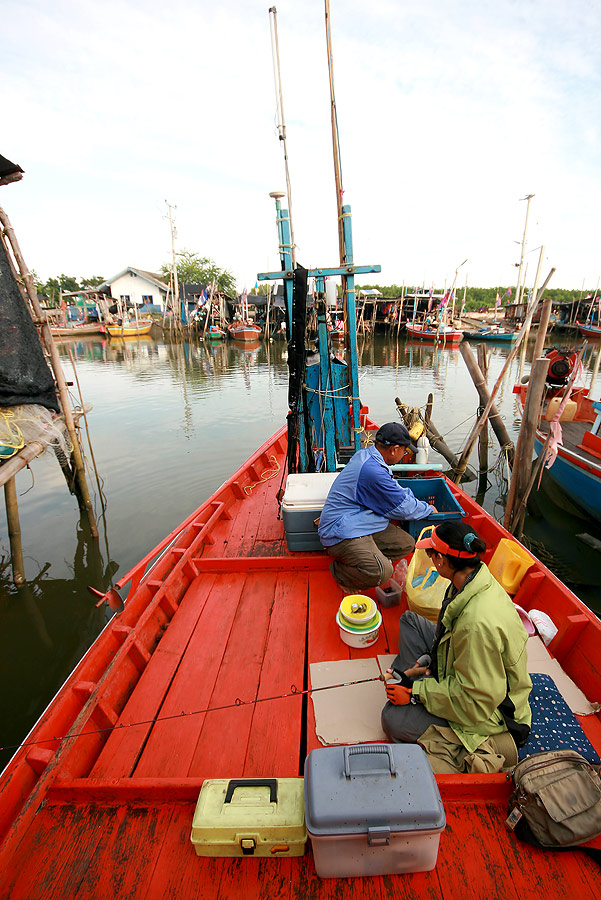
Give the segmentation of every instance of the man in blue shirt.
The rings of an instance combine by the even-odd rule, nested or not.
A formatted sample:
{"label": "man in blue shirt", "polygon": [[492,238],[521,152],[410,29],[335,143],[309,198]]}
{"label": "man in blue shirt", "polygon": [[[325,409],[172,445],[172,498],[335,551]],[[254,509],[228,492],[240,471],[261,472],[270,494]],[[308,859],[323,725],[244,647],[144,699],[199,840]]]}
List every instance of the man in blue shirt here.
{"label": "man in blue shirt", "polygon": [[393,573],[392,561],[408,555],[414,548],[414,540],[403,528],[393,524],[393,520],[415,520],[424,518],[437,511],[434,506],[417,499],[411,490],[402,488],[393,477],[390,467],[400,461],[407,447],[416,452],[407,428],[398,421],[383,425],[375,435],[375,444],[356,453],[335,480],[329,493],[319,520],[318,532],[322,544],[333,561],[329,567],[336,581],[347,591],[356,592],[378,585],[386,585]]}

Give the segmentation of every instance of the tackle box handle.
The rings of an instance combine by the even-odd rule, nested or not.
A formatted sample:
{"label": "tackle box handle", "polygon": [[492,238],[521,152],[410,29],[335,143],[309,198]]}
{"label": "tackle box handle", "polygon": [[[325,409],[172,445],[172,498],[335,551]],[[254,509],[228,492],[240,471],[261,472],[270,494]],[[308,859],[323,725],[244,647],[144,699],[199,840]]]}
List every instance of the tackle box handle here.
{"label": "tackle box handle", "polygon": [[[373,754],[384,754],[388,756],[388,762],[390,774],[396,778],[396,768],[391,746],[387,744],[373,744],[371,745],[347,746],[343,747],[344,761],[344,773],[347,779],[351,777],[350,762],[350,757],[354,755]],[[357,771],[356,774],[376,774],[383,770],[371,768],[369,769]]]}
{"label": "tackle box handle", "polygon": [[233,794],[236,788],[245,786],[260,787],[268,787],[270,791],[270,803],[277,803],[277,779],[273,778],[265,779],[232,779],[229,781],[224,802],[227,803],[231,802]]}

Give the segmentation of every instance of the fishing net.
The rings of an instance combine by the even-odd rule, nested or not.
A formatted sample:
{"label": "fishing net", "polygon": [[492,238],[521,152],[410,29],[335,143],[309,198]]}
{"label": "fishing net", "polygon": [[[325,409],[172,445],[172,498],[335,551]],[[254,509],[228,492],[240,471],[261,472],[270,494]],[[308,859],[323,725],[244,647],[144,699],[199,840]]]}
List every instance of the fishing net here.
{"label": "fishing net", "polygon": [[0,462],[11,457],[27,444],[34,442],[40,442],[46,448],[52,445],[55,450],[69,458],[73,448],[70,439],[62,421],[57,421],[51,412],[46,408],[38,404],[29,404],[20,406],[0,408]]}
{"label": "fishing net", "polygon": [[0,238],[0,408],[31,404],[37,404],[59,412],[53,377],[45,359],[36,328],[15,280],[4,241]]}

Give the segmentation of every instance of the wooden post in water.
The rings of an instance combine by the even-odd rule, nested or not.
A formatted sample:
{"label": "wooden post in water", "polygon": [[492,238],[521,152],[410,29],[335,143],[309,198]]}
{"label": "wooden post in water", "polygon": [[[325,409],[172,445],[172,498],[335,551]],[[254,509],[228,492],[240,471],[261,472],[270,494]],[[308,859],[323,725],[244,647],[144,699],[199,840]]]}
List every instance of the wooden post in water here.
{"label": "wooden post in water", "polygon": [[538,329],[533,357],[533,360],[537,360],[544,355],[544,346],[549,323],[552,305],[552,298],[549,296],[544,300]]}
{"label": "wooden post in water", "polygon": [[534,361],[527,392],[522,422],[516,450],[516,454],[507,501],[504,520],[504,526],[514,535],[521,525],[523,515],[523,501],[526,496],[531,477],[532,461],[535,437],[542,403],[549,363],[548,358],[538,358]]}
{"label": "wooden post in water", "polygon": [[73,447],[73,454],[80,504],[87,514],[92,535],[97,538],[98,531],[85,475],[85,468],[77,434],[66,381],[57,348],[53,340],[47,317],[40,305],[33,279],[26,265],[9,219],[4,210],[0,207],[0,221],[11,247],[22,277],[30,304],[41,328],[41,336],[50,359],[59,394],[64,419]]}
{"label": "wooden post in water", "polygon": [[490,398],[482,414],[474,426],[468,438],[452,480],[458,485],[465,472],[470,457],[479,434],[487,419],[498,391],[509,367],[515,357],[522,342],[525,333],[530,324],[539,300],[556,269],[552,267],[538,294],[530,305],[521,331],[512,349],[508,355],[491,393]]}
{"label": "wooden post in water", "polygon": [[[459,349],[479,395],[481,406],[484,410],[490,399],[490,394],[487,387],[486,378],[481,365],[479,366],[469,345],[464,341],[459,344]],[[496,405],[493,403],[490,407],[489,417],[491,426],[497,438],[502,449],[506,449],[510,466],[513,463],[515,448]],[[485,344],[481,343],[477,346],[479,359],[482,350],[486,354]]]}
{"label": "wooden post in water", "polygon": [[15,585],[20,586],[24,584],[26,580],[25,576],[24,563],[19,517],[17,496],[15,479],[13,475],[4,485],[5,501],[13,578]]}
{"label": "wooden post in water", "polygon": [[[485,493],[488,479],[488,426],[486,423],[479,436],[479,474],[478,493]],[[483,388],[485,389],[486,376],[488,368],[486,346],[484,343],[480,343],[477,348],[479,368],[483,378]],[[485,404],[480,397],[481,407],[478,412],[479,415]],[[493,407],[490,408],[492,413]]]}

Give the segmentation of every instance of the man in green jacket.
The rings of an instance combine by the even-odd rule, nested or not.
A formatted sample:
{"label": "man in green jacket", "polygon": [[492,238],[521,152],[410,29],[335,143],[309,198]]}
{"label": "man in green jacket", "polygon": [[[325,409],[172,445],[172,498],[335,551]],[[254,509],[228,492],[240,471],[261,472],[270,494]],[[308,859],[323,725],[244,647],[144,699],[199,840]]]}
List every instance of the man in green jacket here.
{"label": "man in green jacket", "polygon": [[[383,729],[392,741],[419,742],[429,751],[429,740],[455,745],[444,750],[458,768],[440,769],[436,771],[468,771],[474,754],[491,752],[502,758],[497,768],[506,768],[517,761],[516,745],[521,746],[527,741],[531,719],[528,697],[532,686],[526,667],[527,634],[511,599],[490,573],[479,556],[487,547],[470,527],[460,522],[446,522],[438,525],[431,536],[415,545],[426,550],[440,575],[450,580],[437,625],[412,612],[403,613],[399,626],[399,653],[390,672],[387,687],[388,702],[382,712]],[[415,662],[425,653],[431,657],[427,666]]]}

